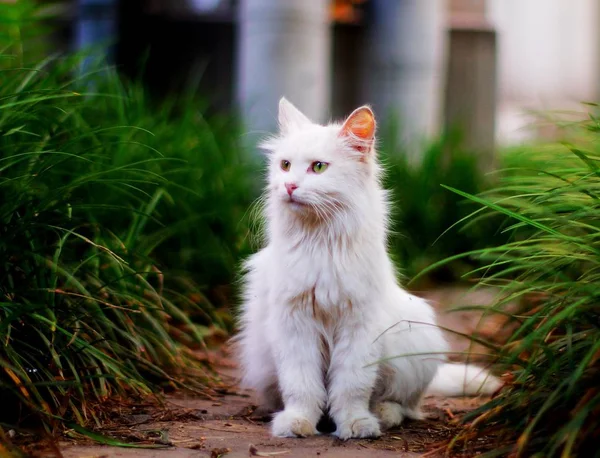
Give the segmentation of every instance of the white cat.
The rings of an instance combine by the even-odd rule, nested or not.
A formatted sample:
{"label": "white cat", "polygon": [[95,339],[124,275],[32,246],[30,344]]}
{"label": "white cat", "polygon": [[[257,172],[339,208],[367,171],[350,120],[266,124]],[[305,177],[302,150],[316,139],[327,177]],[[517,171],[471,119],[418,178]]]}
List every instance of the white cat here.
{"label": "white cat", "polygon": [[404,417],[421,419],[420,400],[432,381],[435,388],[428,392],[449,395],[477,392],[489,393],[498,387],[498,381],[472,366],[446,364],[444,355],[448,348],[441,331],[436,326],[433,308],[423,300],[408,293],[398,285],[396,272],[386,250],[388,198],[380,183],[381,172],[374,148],[375,120],[372,110],[365,106],[354,111],[343,124],[319,125],[313,123],[284,98],[279,105],[280,134],[261,145],[269,151],[269,172],[266,198],[267,246],[246,261],[245,295],[241,318],[241,331],[237,338],[239,348],[244,385],[255,389],[264,404],[272,410],[283,409],[274,415],[271,434],[286,437],[314,435],[320,415],[328,411],[337,428],[334,434],[342,439],[380,436],[381,430],[401,423]]}

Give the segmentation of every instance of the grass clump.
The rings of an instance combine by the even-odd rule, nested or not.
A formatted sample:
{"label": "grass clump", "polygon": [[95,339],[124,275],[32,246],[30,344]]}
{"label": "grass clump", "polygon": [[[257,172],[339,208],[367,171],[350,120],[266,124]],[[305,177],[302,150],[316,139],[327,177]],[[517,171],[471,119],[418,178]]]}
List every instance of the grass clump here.
{"label": "grass clump", "polygon": [[596,449],[600,424],[600,392],[598,385],[600,370],[600,316],[598,310],[600,283],[600,126],[592,115],[589,121],[570,127],[567,133],[570,139],[559,145],[532,147],[511,153],[505,162],[514,166],[504,176],[496,189],[478,196],[452,189],[458,194],[479,204],[481,212],[505,218],[503,231],[510,235],[511,241],[490,248],[473,251],[467,255],[479,258],[484,267],[475,271],[472,276],[480,277],[480,284],[497,286],[503,289],[502,299],[489,312],[505,313],[505,303],[520,297],[530,304],[527,312],[513,316],[519,321],[519,328],[497,354],[500,367],[506,371],[509,383],[499,395],[466,417],[467,427],[454,441],[455,451],[473,438],[493,433],[502,443],[490,456],[579,456]]}
{"label": "grass clump", "polygon": [[205,338],[228,324],[210,298],[228,303],[220,285],[230,283],[245,235],[242,216],[252,197],[246,158],[236,143],[236,126],[231,120],[215,116],[208,120],[201,114],[206,107],[194,96],[154,104],[137,85],[123,83],[112,69],[80,75],[81,56],[34,59],[24,38],[35,3],[21,1],[1,7],[0,16],[11,31],[0,38],[9,43],[0,54],[0,406],[0,425],[18,427],[41,423],[51,432],[66,420],[83,425],[101,423],[101,403],[111,396],[152,393],[159,386],[202,386],[208,374],[190,350],[204,345]]}
{"label": "grass clump", "polygon": [[[486,247],[498,240],[505,241],[504,236],[496,231],[498,224],[497,218],[490,218],[457,227],[454,223],[468,215],[478,206],[464,197],[448,191],[440,183],[459,188],[470,194],[478,194],[490,188],[491,179],[481,172],[477,155],[464,149],[456,138],[449,136],[429,143],[415,159],[397,148],[396,128],[383,131],[381,148],[385,173],[385,187],[390,190],[393,207],[390,246],[390,251],[404,276],[411,279],[428,266],[461,253]],[[475,258],[457,257],[452,262],[441,264],[412,286],[422,289],[435,285],[460,281],[462,275],[475,267],[479,266]]]}

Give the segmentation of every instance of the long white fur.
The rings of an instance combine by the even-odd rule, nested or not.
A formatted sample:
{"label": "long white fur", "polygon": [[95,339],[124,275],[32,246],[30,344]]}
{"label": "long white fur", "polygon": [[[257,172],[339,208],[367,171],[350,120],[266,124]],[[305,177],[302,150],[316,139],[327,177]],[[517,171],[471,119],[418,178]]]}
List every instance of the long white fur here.
{"label": "long white fur", "polygon": [[[244,386],[255,389],[265,406],[272,409],[285,408],[274,415],[272,435],[288,437],[317,434],[316,425],[323,412],[328,410],[337,427],[335,434],[342,439],[379,436],[381,429],[398,424],[406,417],[421,418],[419,404],[429,385],[435,388],[434,394],[454,395],[480,392],[488,394],[497,387],[497,379],[476,378],[480,384],[464,382],[474,375],[463,366],[444,363],[448,347],[440,329],[436,327],[434,310],[426,301],[408,293],[398,285],[396,272],[386,250],[388,211],[387,193],[382,189],[373,139],[357,136],[340,124],[318,125],[311,122],[290,103],[282,98],[279,111],[280,135],[264,143],[269,152],[268,184],[265,191],[266,246],[246,261],[245,291],[240,323],[241,331],[237,338]],[[321,175],[310,171],[310,166],[314,161],[328,162],[329,166]],[[298,187],[292,195],[300,203],[290,202],[285,182],[294,182]],[[279,166],[282,160],[290,161],[292,167],[286,172]]]}

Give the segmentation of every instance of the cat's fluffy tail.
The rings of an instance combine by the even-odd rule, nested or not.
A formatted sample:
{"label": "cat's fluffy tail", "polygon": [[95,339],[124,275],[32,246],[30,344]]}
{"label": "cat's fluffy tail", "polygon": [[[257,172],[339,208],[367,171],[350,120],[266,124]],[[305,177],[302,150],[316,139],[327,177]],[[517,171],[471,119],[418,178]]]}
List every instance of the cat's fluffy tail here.
{"label": "cat's fluffy tail", "polygon": [[425,393],[426,396],[447,396],[445,397],[460,396],[491,395],[499,389],[503,383],[484,368],[474,365],[445,363],[438,367],[438,371]]}

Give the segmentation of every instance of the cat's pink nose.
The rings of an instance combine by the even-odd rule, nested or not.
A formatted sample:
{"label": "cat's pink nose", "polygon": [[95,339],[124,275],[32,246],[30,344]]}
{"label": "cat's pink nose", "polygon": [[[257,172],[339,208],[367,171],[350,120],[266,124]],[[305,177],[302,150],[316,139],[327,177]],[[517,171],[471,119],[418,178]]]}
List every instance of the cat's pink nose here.
{"label": "cat's pink nose", "polygon": [[285,183],[285,185],[287,192],[289,196],[292,196],[292,193],[299,187],[294,183]]}

